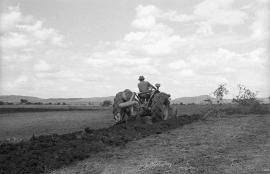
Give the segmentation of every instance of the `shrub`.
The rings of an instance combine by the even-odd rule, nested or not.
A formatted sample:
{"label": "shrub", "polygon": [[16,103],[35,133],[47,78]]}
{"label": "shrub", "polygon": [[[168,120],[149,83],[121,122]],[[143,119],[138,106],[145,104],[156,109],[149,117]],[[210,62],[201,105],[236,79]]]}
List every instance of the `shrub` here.
{"label": "shrub", "polygon": [[22,104],[26,104],[29,103],[28,100],[24,99],[20,99],[20,103]]}
{"label": "shrub", "polygon": [[101,105],[107,107],[107,106],[111,106],[112,105],[112,101],[108,100],[104,100]]}
{"label": "shrub", "polygon": [[243,85],[240,84],[238,85],[239,91],[238,95],[234,98],[233,97],[233,102],[234,102],[241,105],[251,105],[251,104],[259,102],[256,97],[257,95],[257,91],[256,93],[251,91],[252,90],[248,89]]}
{"label": "shrub", "polygon": [[233,114],[265,114],[269,113],[269,110],[267,106],[263,104],[256,98],[257,94],[257,92],[254,92],[247,88],[243,85],[240,84],[238,85],[239,91],[238,95],[234,98],[233,97],[233,102],[237,104],[236,106],[232,106],[224,109],[224,113],[225,112],[230,115]]}

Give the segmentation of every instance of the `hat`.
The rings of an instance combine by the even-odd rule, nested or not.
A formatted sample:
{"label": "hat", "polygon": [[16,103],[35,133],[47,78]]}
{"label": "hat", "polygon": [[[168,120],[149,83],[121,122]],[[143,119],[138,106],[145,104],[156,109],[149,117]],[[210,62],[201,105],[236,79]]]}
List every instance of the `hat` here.
{"label": "hat", "polygon": [[144,80],[145,79],[144,76],[139,76],[139,79],[137,80]]}

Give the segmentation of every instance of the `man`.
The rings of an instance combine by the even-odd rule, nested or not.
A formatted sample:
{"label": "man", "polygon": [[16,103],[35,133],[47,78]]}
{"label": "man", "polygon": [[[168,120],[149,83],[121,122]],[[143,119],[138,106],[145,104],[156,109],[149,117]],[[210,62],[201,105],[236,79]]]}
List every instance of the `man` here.
{"label": "man", "polygon": [[132,112],[130,108],[131,107],[122,108],[119,106],[120,104],[128,101],[132,98],[133,92],[131,90],[127,89],[125,90],[117,93],[114,99],[113,108],[114,120],[115,118],[116,122],[118,122],[122,120],[126,113],[129,115],[133,114],[130,112]]}
{"label": "man", "polygon": [[146,82],[144,76],[140,76],[138,80],[141,82],[138,83],[139,93],[140,91],[139,95],[140,97],[143,101],[147,100],[146,101],[150,98],[151,90],[151,89],[155,89],[156,91],[156,88],[151,84],[147,81]]}

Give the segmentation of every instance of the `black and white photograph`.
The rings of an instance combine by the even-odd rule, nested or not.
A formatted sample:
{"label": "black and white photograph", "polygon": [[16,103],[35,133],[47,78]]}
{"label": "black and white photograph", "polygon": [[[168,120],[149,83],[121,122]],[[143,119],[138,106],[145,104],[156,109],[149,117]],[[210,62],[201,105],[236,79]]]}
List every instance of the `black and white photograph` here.
{"label": "black and white photograph", "polygon": [[0,174],[270,174],[270,0],[0,0]]}

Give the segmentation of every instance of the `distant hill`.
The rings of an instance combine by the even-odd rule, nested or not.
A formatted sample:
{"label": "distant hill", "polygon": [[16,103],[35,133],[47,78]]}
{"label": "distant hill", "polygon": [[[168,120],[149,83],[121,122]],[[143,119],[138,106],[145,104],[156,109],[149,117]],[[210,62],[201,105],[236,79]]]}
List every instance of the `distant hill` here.
{"label": "distant hill", "polygon": [[0,97],[0,101],[12,103],[20,103],[21,99],[24,99],[28,101],[28,102],[35,103],[41,102],[42,103],[50,103],[54,104],[59,103],[65,103],[71,105],[87,105],[90,103],[93,105],[98,105],[105,100],[108,100],[113,101],[114,97],[114,96],[105,97],[101,97],[83,98],[50,98],[46,99],[35,97],[28,96],[12,95],[1,95]]}
{"label": "distant hill", "polygon": [[[216,103],[216,99],[208,95],[199,95],[201,96],[187,97],[183,97],[177,98],[171,101],[172,104],[181,104],[179,103],[188,104],[192,104],[190,103],[199,104],[204,104],[208,103],[204,100],[210,99],[214,102],[212,103]],[[229,99],[224,99],[223,102],[225,103],[229,103],[233,100]]]}
{"label": "distant hill", "polygon": [[24,99],[30,102],[34,102],[33,103],[37,102],[41,102],[43,99],[36,97],[27,96],[13,95],[0,95],[0,101],[14,103],[19,103],[21,99]]}
{"label": "distant hill", "polygon": [[[109,100],[113,102],[114,96],[102,97],[81,98],[50,98],[46,99],[35,97],[28,96],[12,95],[0,95],[0,101],[12,103],[16,104],[20,103],[20,99],[24,99],[32,103],[36,103],[40,102],[45,104],[46,103],[50,103],[54,104],[61,103],[65,103],[69,105],[89,105],[90,102],[92,106],[93,105],[98,105],[105,100]],[[179,103],[188,104],[192,104],[190,103],[199,104],[204,104],[208,103],[204,100],[209,99],[210,99],[215,103],[216,103],[216,99],[208,95],[199,95],[201,96],[187,97],[183,97],[177,98],[171,101],[172,104],[181,104]],[[258,99],[264,103],[270,103],[270,100],[267,98],[260,98]],[[224,99],[223,102],[226,103],[230,103],[233,101],[230,99]]]}
{"label": "distant hill", "polygon": [[43,100],[47,103],[59,103],[57,102],[63,103],[63,102],[67,104],[80,105],[88,105],[89,103],[89,102],[94,105],[98,105],[99,104],[105,100],[109,100],[113,102],[114,96],[110,96],[108,97],[100,97],[84,98],[53,98],[45,99]]}

